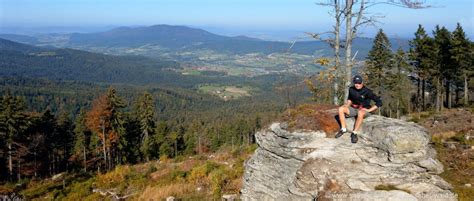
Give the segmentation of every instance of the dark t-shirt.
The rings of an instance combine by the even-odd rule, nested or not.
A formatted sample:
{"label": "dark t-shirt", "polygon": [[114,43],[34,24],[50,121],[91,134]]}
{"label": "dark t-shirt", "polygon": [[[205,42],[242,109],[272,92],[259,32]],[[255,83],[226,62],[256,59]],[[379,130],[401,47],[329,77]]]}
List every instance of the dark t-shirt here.
{"label": "dark t-shirt", "polygon": [[371,106],[371,100],[373,100],[374,101],[376,106],[380,108],[382,106],[382,102],[380,98],[381,97],[376,96],[371,90],[364,86],[364,87],[359,90],[353,86],[349,88],[349,95],[348,99],[352,101],[352,104],[358,105],[362,105],[365,108],[370,108]]}

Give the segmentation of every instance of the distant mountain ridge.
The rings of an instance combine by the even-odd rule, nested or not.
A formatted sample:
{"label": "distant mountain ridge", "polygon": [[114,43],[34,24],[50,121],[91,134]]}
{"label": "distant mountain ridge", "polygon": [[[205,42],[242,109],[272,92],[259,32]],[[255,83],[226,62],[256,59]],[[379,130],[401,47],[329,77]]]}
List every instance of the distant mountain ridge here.
{"label": "distant mountain ridge", "polygon": [[[218,52],[235,54],[261,53],[266,54],[288,52],[308,55],[312,55],[316,52],[322,52],[328,56],[332,56],[332,51],[329,45],[321,41],[305,41],[297,42],[293,45],[289,42],[267,41],[245,36],[240,36],[232,37],[219,35],[200,29],[183,26],[165,25],[153,25],[155,26],[133,28],[129,27],[120,27],[105,32],[89,33],[76,33],[60,35],[55,35],[51,34],[44,37],[33,37],[9,34],[0,34],[0,38],[3,38],[19,42],[36,45],[49,45],[81,49],[86,47],[129,48],[135,48],[147,45],[157,45],[166,49],[171,52],[182,51],[211,50]],[[372,39],[366,38],[360,38],[353,41],[353,52],[358,51],[357,58],[363,59],[372,46]],[[397,39],[399,40],[392,40],[392,45],[394,50],[401,46],[404,50],[408,49],[408,40]]]}

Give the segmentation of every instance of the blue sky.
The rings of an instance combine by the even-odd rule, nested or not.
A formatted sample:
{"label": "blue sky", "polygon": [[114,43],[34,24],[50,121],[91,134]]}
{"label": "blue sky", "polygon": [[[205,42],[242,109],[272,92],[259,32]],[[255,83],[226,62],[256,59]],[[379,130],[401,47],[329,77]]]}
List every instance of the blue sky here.
{"label": "blue sky", "polygon": [[[331,27],[332,20],[327,13],[327,8],[315,5],[316,0],[0,0],[0,29],[4,29],[2,32],[12,27],[30,28],[45,27],[95,27],[126,26],[143,26],[159,24],[185,25],[208,28],[217,32],[223,32],[236,35],[254,32],[271,33],[300,33],[304,31],[318,32],[327,30]],[[378,28],[382,28],[391,36],[411,37],[419,24],[424,25],[427,30],[432,30],[437,23],[452,30],[459,21],[471,39],[474,34],[474,4],[472,0],[425,0],[435,8],[419,10],[414,10],[388,6],[373,7],[370,11],[386,16],[376,28],[372,27],[362,30],[369,38]]]}

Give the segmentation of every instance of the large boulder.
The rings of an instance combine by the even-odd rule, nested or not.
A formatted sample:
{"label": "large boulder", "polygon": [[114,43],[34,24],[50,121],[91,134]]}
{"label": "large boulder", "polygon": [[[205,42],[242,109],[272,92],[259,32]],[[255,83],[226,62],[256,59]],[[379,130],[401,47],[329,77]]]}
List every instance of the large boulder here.
{"label": "large boulder", "polygon": [[[314,130],[288,129],[288,122],[276,122],[267,128],[256,133],[258,147],[254,155],[246,162],[243,186],[241,190],[243,200],[393,200],[456,200],[456,195],[451,192],[452,186],[437,175],[443,171],[443,167],[436,157],[436,153],[429,143],[430,137],[423,127],[416,124],[394,119],[373,115],[365,119],[358,143],[354,144],[350,142],[350,135],[346,134],[336,140],[331,133],[321,130]],[[352,128],[354,122],[352,118],[347,120],[348,128]]]}

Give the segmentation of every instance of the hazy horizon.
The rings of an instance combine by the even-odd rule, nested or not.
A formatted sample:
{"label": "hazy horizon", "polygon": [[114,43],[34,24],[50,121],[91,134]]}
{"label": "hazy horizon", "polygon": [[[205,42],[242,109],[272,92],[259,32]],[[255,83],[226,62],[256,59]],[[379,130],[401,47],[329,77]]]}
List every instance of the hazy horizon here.
{"label": "hazy horizon", "polygon": [[[238,1],[232,0],[226,1],[206,0],[202,1],[170,0],[139,0],[130,2],[123,0],[101,0],[97,1],[87,0],[46,0],[42,1],[24,0],[0,0],[0,33],[25,34],[50,33],[69,33],[74,32],[87,33],[104,31],[123,26],[148,26],[160,24],[181,25],[203,29],[216,34],[231,36],[244,35],[269,40],[294,40],[306,38],[305,32],[324,32],[330,30],[333,22],[328,13],[328,8],[315,5],[315,2],[325,2],[312,0],[291,1],[287,0],[264,0],[258,1],[244,0]],[[434,8],[416,10],[384,5],[374,7],[369,11],[385,16],[376,27],[367,27],[360,30],[364,37],[373,37],[378,29],[383,28],[389,37],[412,38],[418,24],[422,24],[429,34],[438,25],[447,27],[449,30],[453,30],[458,22],[462,25],[467,35],[472,39],[474,35],[474,2],[467,0],[456,0],[448,2],[436,0],[438,1],[425,1]]]}

